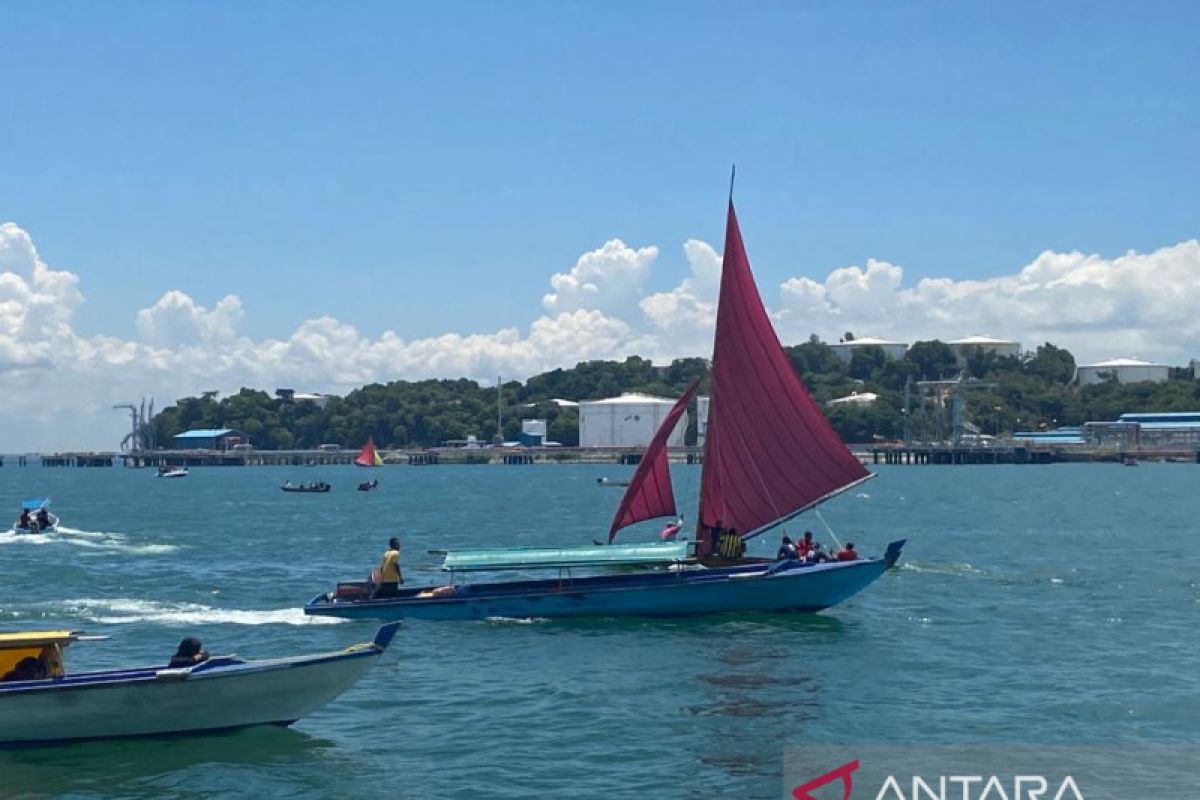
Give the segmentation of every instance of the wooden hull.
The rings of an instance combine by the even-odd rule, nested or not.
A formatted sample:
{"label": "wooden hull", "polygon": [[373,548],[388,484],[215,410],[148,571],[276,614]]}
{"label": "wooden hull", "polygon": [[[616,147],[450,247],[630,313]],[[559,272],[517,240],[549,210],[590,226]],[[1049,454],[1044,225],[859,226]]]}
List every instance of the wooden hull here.
{"label": "wooden hull", "polygon": [[499,618],[555,618],[621,616],[657,617],[754,612],[815,612],[837,604],[865,589],[898,559],[903,541],[892,544],[884,558],[815,565],[778,562],[712,569],[611,576],[471,584],[456,587],[454,592],[435,596],[427,589],[410,589],[393,598],[369,599],[339,599],[323,593],[304,606],[307,614],[350,618],[456,620]]}
{"label": "wooden hull", "polygon": [[220,660],[188,670],[152,668],[104,673],[91,673],[50,681],[40,681],[0,688],[0,746],[8,747],[110,738],[201,733],[264,724],[288,725],[328,703],[353,685],[385,649],[395,628],[384,628],[373,644],[324,655],[222,664]]}

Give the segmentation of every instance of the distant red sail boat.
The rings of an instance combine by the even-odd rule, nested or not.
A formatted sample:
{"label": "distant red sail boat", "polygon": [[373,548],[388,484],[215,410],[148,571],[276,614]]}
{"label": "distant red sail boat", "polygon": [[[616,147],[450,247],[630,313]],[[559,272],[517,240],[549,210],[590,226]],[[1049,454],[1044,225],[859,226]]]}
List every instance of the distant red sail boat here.
{"label": "distant red sail boat", "polygon": [[[503,581],[408,589],[395,596],[376,600],[343,599],[336,591],[316,596],[304,607],[307,614],[357,618],[477,619],[490,617],[661,616],[737,612],[813,612],[835,605],[865,589],[898,560],[905,541],[892,541],[881,557],[824,562],[740,558],[743,543],[873,477],[843,444],[805,388],[777,338],[754,281],[731,198],[729,206],[715,334],[708,421],[695,542],[613,545],[617,531],[633,523],[677,514],[665,444],[697,390],[698,382],[686,389],[649,443],[614,516],[606,545],[592,547],[495,549],[447,553],[444,568],[453,574],[475,570],[558,569],[558,578],[539,580]],[[677,569],[572,577],[570,568],[661,562],[657,549],[690,545],[702,564],[686,563],[676,554]]]}
{"label": "distant red sail boat", "polygon": [[362,448],[359,454],[355,459],[354,463],[359,466],[364,467],[371,467],[382,466],[383,462],[377,451],[372,437],[369,437],[367,441]]}

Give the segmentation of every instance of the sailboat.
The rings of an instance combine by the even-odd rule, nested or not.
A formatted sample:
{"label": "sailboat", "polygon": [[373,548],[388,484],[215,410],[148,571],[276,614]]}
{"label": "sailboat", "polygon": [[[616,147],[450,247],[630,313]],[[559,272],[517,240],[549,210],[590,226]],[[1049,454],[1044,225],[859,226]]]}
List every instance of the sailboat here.
{"label": "sailboat", "polygon": [[[778,340],[755,285],[731,197],[729,204],[712,367],[709,413],[695,542],[696,555],[707,560],[715,555],[717,534],[749,540],[873,477],[846,448],[809,395]],[[404,589],[394,596],[372,598],[369,585],[345,582],[307,602],[305,614],[355,618],[479,619],[492,617],[667,616],[731,612],[814,612],[835,605],[865,589],[898,560],[905,540],[892,541],[880,557],[814,564],[795,560],[731,559],[725,565],[688,567],[626,574],[573,576],[571,567],[595,565],[579,548],[564,548],[559,555],[525,567],[558,568],[557,578],[456,584]],[[698,387],[694,384],[678,401],[647,448],[609,528],[609,542],[628,524],[676,513],[665,442]],[[502,560],[477,569],[513,569]]]}
{"label": "sailboat", "polygon": [[373,437],[369,437],[367,441],[363,446],[354,462],[357,466],[368,467],[382,466],[383,462],[377,450],[373,441]]}

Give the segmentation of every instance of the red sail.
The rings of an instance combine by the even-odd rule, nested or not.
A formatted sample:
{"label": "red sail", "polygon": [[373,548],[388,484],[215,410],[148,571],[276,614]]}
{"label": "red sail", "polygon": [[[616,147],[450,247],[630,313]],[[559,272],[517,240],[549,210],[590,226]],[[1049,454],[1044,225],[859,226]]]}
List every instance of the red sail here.
{"label": "red sail", "polygon": [[716,326],[710,400],[701,488],[699,524],[708,529],[718,524],[747,538],[818,503],[871,476],[843,444],[812,399],[777,338],[757,290],[743,244],[734,207],[730,201]]}
{"label": "red sail", "polygon": [[372,437],[369,437],[358,455],[355,459],[355,464],[360,466],[369,467],[376,466],[376,449]]}
{"label": "red sail", "polygon": [[664,419],[647,447],[616,512],[607,540],[611,543],[620,529],[637,522],[676,514],[676,505],[670,479],[666,444],[668,439],[686,410],[699,385],[698,379],[681,396]]}

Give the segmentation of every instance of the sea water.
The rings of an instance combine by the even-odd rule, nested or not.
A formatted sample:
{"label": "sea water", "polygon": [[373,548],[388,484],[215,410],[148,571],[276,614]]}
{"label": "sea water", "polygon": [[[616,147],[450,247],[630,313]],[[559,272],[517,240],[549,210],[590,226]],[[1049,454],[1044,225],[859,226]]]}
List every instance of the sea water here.
{"label": "sea water", "polygon": [[[0,753],[0,797],[196,797],[231,796],[455,798],[525,797],[764,798],[786,797],[784,752],[818,743],[1119,745],[1196,742],[1200,727],[1196,490],[1200,467],[1144,464],[1134,469],[1113,465],[882,467],[877,477],[787,526],[793,537],[808,528],[826,542],[851,540],[866,554],[878,554],[891,539],[909,539],[901,565],[849,602],[817,615],[739,615],[667,620],[405,622],[388,654],[355,688],[290,729],[263,728],[216,736],[83,744]],[[375,624],[304,617],[302,603],[340,579],[360,579],[377,563],[391,535],[401,535],[407,582],[443,582],[432,548],[586,543],[603,538],[622,490],[597,486],[597,477],[628,478],[630,467],[538,466],[195,468],[186,479],[157,480],[149,470],[0,468],[0,499],[15,517],[23,498],[50,495],[63,526],[58,533],[37,537],[0,533],[0,630],[80,629],[112,638],[71,646],[67,662],[79,670],[166,661],[182,636],[198,636],[212,653],[259,657],[327,651],[373,638]],[[681,509],[694,510],[699,468],[674,468]],[[333,483],[330,494],[286,494],[277,487],[285,480]],[[655,539],[658,523],[622,532],[622,541]],[[773,554],[778,533],[751,542],[751,555]],[[381,481],[377,492],[354,491],[368,477]]]}

